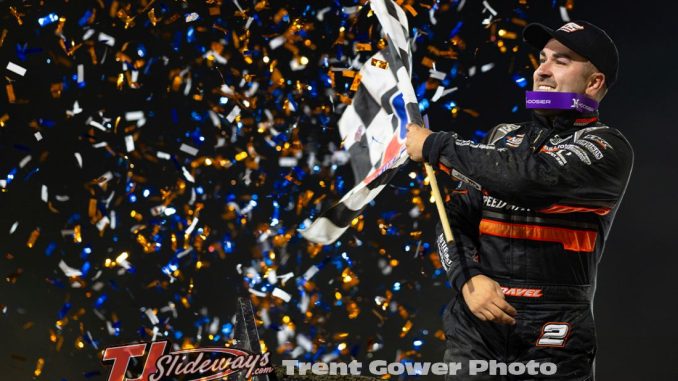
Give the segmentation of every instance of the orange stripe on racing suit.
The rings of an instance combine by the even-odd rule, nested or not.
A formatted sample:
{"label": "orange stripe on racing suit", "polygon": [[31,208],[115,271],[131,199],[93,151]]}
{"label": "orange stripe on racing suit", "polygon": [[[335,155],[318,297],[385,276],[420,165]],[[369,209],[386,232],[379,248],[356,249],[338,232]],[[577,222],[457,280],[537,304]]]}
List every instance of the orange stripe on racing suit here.
{"label": "orange stripe on racing suit", "polygon": [[558,242],[562,244],[565,250],[580,252],[592,252],[594,251],[597,232],[586,230],[578,230],[556,227],[541,226],[526,224],[517,224],[509,223],[483,218],[480,223],[479,228],[481,234],[496,236],[507,238],[524,239],[537,241]]}
{"label": "orange stripe on racing suit", "polygon": [[602,207],[600,208],[595,208],[575,206],[561,205],[555,204],[549,207],[537,211],[542,213],[557,214],[573,213],[582,212],[591,212],[600,215],[607,215],[611,209]]}

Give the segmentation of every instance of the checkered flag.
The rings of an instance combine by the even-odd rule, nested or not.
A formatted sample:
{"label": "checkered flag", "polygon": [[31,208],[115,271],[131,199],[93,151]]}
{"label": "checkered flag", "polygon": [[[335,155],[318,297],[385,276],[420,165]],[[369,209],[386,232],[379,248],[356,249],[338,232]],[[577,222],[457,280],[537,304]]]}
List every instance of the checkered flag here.
{"label": "checkered flag", "polygon": [[407,162],[408,158],[405,147],[406,125],[410,122],[423,125],[422,119],[410,77],[411,67],[411,52],[408,35],[408,22],[404,11],[391,0],[371,0],[370,4],[374,13],[377,17],[388,40],[388,46],[372,57],[360,70],[361,82],[351,104],[347,107],[339,121],[340,134],[345,147],[350,154],[352,166],[355,176],[359,181],[356,186],[300,234],[310,241],[323,244],[330,244],[340,237],[349,227],[353,219],[360,215],[367,204],[376,197],[397,172],[398,168]]}

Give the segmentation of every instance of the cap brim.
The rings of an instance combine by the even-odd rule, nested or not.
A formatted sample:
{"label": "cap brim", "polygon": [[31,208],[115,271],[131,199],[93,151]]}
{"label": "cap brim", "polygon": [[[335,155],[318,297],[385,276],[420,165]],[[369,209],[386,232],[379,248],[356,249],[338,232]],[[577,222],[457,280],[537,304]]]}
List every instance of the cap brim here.
{"label": "cap brim", "polygon": [[523,33],[523,38],[527,43],[541,51],[551,38],[556,38],[554,31],[544,25],[537,23],[530,23],[524,28]]}

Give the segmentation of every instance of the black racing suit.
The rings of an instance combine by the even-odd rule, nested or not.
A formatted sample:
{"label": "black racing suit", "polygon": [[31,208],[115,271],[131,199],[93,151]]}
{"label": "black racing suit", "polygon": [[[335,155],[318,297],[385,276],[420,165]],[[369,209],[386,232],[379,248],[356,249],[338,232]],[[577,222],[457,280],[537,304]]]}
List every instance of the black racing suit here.
{"label": "black racing suit", "polygon": [[[461,140],[451,133],[437,131],[427,138],[423,147],[423,158],[435,167],[440,167],[462,182],[446,206],[455,240],[448,244],[438,226],[438,245],[440,256],[455,294],[443,317],[447,339],[446,362],[460,362],[462,367],[454,379],[529,379],[554,378],[570,380],[593,380],[596,343],[592,309],[597,267],[613,220],[629,180],[633,161],[633,152],[628,142],[619,131],[599,123],[597,113],[581,114],[568,111],[550,119],[535,114],[532,121],[519,124],[501,124],[490,131],[482,144]],[[461,295],[461,288],[469,278],[478,274],[489,276],[500,284],[508,302],[518,310],[517,324],[513,326],[481,321],[470,312]],[[494,360],[508,364],[515,362],[526,364],[531,360],[541,363],[551,362],[557,366],[556,374],[550,376],[529,374],[518,365],[503,378],[501,368],[485,371],[476,364],[476,377],[469,377],[471,360]]]}

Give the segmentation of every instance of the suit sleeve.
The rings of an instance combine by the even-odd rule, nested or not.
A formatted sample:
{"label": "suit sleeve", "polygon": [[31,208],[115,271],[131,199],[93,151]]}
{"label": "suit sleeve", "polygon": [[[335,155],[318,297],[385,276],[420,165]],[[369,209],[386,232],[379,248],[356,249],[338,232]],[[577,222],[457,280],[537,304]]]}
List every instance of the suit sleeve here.
{"label": "suit sleeve", "polygon": [[527,136],[516,149],[499,148],[490,144],[478,144],[457,138],[456,133],[436,132],[428,136],[423,147],[423,158],[434,166],[442,165],[453,169],[453,175],[515,204],[536,209],[550,207],[557,204],[592,207],[609,211],[617,202],[623,193],[630,174],[634,153],[625,138],[616,130],[606,127],[588,128],[568,141],[551,148],[544,147],[534,151]]}
{"label": "suit sleeve", "polygon": [[479,258],[479,225],[481,214],[482,193],[460,181],[458,188],[451,193],[450,200],[445,206],[454,238],[454,242],[447,242],[440,222],[436,228],[438,249],[444,269],[452,286],[459,291],[469,278],[482,273],[478,262]]}

